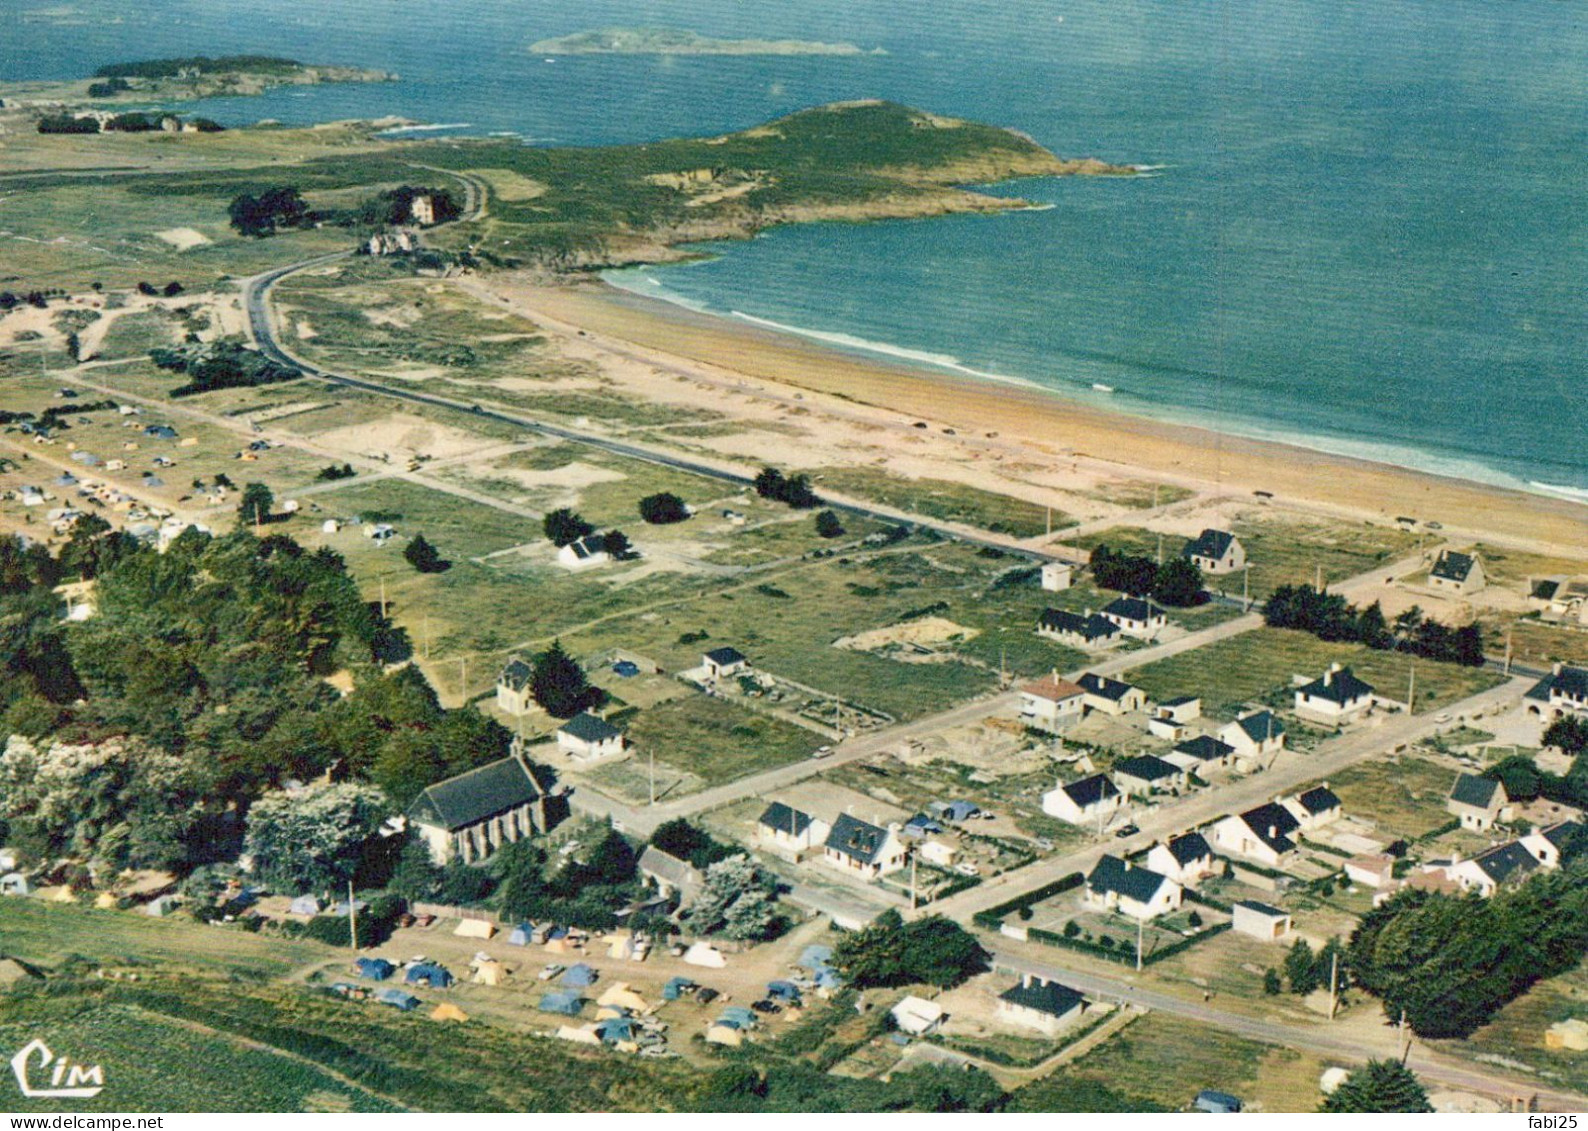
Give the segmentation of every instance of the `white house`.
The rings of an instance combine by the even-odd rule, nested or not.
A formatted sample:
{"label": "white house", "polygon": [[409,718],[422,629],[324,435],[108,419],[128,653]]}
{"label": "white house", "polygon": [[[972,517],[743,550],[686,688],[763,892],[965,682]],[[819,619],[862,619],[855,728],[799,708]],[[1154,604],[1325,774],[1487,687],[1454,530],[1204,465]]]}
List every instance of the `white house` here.
{"label": "white house", "polygon": [[1276,753],[1285,747],[1285,729],[1281,720],[1269,710],[1258,710],[1242,716],[1219,730],[1217,738],[1232,748],[1236,758],[1246,758]]}
{"label": "white house", "polygon": [[930,839],[921,842],[917,850],[920,859],[924,862],[943,868],[951,868],[956,864],[959,854],[958,848],[945,842]]}
{"label": "white house", "polygon": [[[1575,856],[1585,828],[1582,824],[1574,822],[1562,822],[1542,829],[1536,829],[1521,838],[1520,842],[1539,862],[1543,867],[1551,869],[1558,868],[1565,857]],[[0,869],[5,867],[4,861],[0,858]]]}
{"label": "white house", "polygon": [[1182,551],[1182,556],[1186,557],[1206,575],[1217,575],[1237,572],[1246,567],[1247,557],[1244,547],[1232,533],[1209,528],[1202,531],[1197,538],[1189,542]]}
{"label": "white house", "polygon": [[1343,815],[1343,804],[1338,796],[1329,789],[1328,782],[1293,797],[1281,799],[1281,803],[1297,820],[1302,831],[1311,831],[1338,820]]}
{"label": "white house", "polygon": [[1048,608],[1039,617],[1037,635],[1071,647],[1095,650],[1120,642],[1122,634],[1119,628],[1110,620],[1089,610],[1082,615],[1064,610]]}
{"label": "white house", "polygon": [[1086,879],[1083,896],[1083,904],[1095,910],[1116,911],[1137,919],[1150,920],[1178,909],[1183,901],[1183,886],[1165,875],[1110,854],[1104,854]]}
{"label": "white house", "polygon": [[1202,717],[1202,699],[1197,696],[1179,696],[1157,703],[1155,708],[1153,717],[1185,725]]}
{"label": "white house", "polygon": [[1051,1036],[1071,1025],[1082,1016],[1085,1006],[1084,996],[1070,987],[1029,974],[1023,974],[1020,983],[1001,993],[998,1000],[997,1017],[1007,1023],[1033,1029]]}
{"label": "white house", "polygon": [[935,1002],[912,995],[904,998],[890,1010],[899,1031],[911,1036],[921,1036],[933,1032],[941,1026],[946,1018],[945,1011]]}
{"label": "white house", "polygon": [[1432,589],[1463,595],[1474,593],[1482,589],[1486,583],[1483,567],[1478,553],[1468,554],[1446,549],[1440,552],[1430,571],[1429,584]]}
{"label": "white house", "polygon": [[842,813],[833,824],[824,845],[824,860],[830,867],[872,881],[904,868],[906,857],[905,848],[895,827],[885,829]]}
{"label": "white house", "polygon": [[1124,805],[1124,797],[1106,775],[1097,774],[1067,785],[1062,785],[1044,794],[1042,804],[1044,812],[1074,825],[1104,825]]}
{"label": "white house", "polygon": [[1114,624],[1126,635],[1143,640],[1152,640],[1167,624],[1167,616],[1164,610],[1148,600],[1134,597],[1120,597],[1101,609],[1101,615]]}
{"label": "white house", "polygon": [[1146,796],[1156,793],[1184,789],[1188,783],[1188,775],[1185,770],[1161,758],[1151,755],[1141,755],[1121,759],[1115,762],[1113,768],[1113,779],[1117,787],[1126,794],[1134,796]]}
{"label": "white house", "polygon": [[823,846],[832,829],[828,823],[781,802],[773,801],[757,821],[757,834],[761,846],[796,855]]}
{"label": "white house", "polygon": [[1201,879],[1216,874],[1217,867],[1213,850],[1204,836],[1197,831],[1154,844],[1146,856],[1146,866],[1186,886],[1195,886]]}
{"label": "white house", "polygon": [[728,678],[741,674],[751,667],[749,660],[735,648],[725,646],[711,650],[702,656],[702,666],[708,678],[715,680]]}
{"label": "white house", "polygon": [[532,667],[517,655],[510,657],[507,663],[499,674],[496,687],[496,702],[499,709],[511,715],[521,715],[535,708],[535,704],[531,691]]}
{"label": "white house", "polygon": [[1351,883],[1381,891],[1394,885],[1393,871],[1394,858],[1385,853],[1357,855],[1346,860],[1343,866],[1344,874]]}
{"label": "white house", "polygon": [[1245,857],[1272,868],[1289,859],[1297,846],[1292,836],[1300,830],[1300,824],[1287,808],[1276,803],[1268,803],[1237,815],[1224,817],[1213,826],[1214,843],[1221,851]]}
{"label": "white house", "polygon": [[1588,714],[1588,670],[1555,663],[1551,673],[1527,692],[1524,697],[1528,712],[1549,719],[1558,719],[1569,713]]}
{"label": "white house", "polygon": [[1130,712],[1144,710],[1147,704],[1147,696],[1144,690],[1114,679],[1088,672],[1082,675],[1077,682],[1085,694],[1085,706],[1089,709],[1117,716]]}
{"label": "white house", "polygon": [[1046,591],[1065,591],[1073,585],[1073,568],[1070,563],[1059,561],[1049,561],[1042,564],[1040,576],[1041,588]]}
{"label": "white house", "polygon": [[1234,747],[1209,735],[1203,735],[1180,742],[1164,755],[1164,759],[1188,771],[1203,774],[1210,770],[1228,768],[1235,755]]}
{"label": "white house", "polygon": [[576,540],[560,548],[557,555],[557,562],[565,568],[572,570],[580,570],[611,561],[611,554],[607,551],[604,537],[599,534],[591,534]]}
{"label": "white house", "polygon": [[1447,801],[1447,811],[1458,818],[1462,828],[1480,832],[1489,831],[1495,824],[1508,822],[1513,818],[1514,812],[1504,786],[1500,781],[1470,774],[1458,774]]}
{"label": "white house", "polygon": [[1541,867],[1540,863],[1520,842],[1510,841],[1487,850],[1470,859],[1455,859],[1445,869],[1446,876],[1456,881],[1465,891],[1475,891],[1487,899],[1501,887],[1520,882]]}
{"label": "white house", "polygon": [[1292,931],[1292,920],[1290,914],[1282,910],[1254,900],[1245,900],[1234,903],[1232,911],[1232,925],[1233,930],[1264,941],[1275,942],[1282,940]]}
{"label": "white house", "polygon": [[1025,725],[1051,733],[1062,731],[1083,717],[1085,708],[1085,693],[1079,685],[1061,678],[1056,673],[1041,680],[1025,683],[1019,688],[1020,704],[1019,719]]}
{"label": "white house", "polygon": [[1331,725],[1344,724],[1362,716],[1372,707],[1374,688],[1354,675],[1350,668],[1334,662],[1320,678],[1295,689],[1295,711],[1300,716]]}
{"label": "white house", "polygon": [[560,725],[555,736],[560,751],[576,761],[587,762],[622,754],[625,748],[625,740],[621,731],[610,723],[588,712],[582,712]]}

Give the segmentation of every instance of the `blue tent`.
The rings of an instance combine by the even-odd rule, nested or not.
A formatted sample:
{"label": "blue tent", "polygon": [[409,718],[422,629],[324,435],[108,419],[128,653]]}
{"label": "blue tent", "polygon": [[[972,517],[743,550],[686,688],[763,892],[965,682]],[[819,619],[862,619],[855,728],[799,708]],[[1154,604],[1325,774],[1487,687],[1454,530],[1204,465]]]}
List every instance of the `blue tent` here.
{"label": "blue tent", "polygon": [[774,980],[768,984],[768,997],[772,999],[793,1002],[799,1002],[801,996],[799,988],[791,982],[784,980]]}
{"label": "blue tent", "polygon": [[612,671],[617,675],[623,678],[631,678],[638,675],[640,670],[637,664],[630,661],[625,660],[616,662],[612,666]]}
{"label": "blue tent", "polygon": [[362,977],[377,981],[383,981],[390,977],[396,968],[392,963],[382,958],[368,957],[360,957],[354,963],[354,967],[357,974]]}
{"label": "blue tent", "polygon": [[68,472],[64,472],[54,479],[54,485],[61,487],[70,487],[78,484],[78,480]]}
{"label": "blue tent", "polygon": [[411,985],[420,984],[444,990],[452,984],[453,978],[449,971],[436,963],[418,963],[408,968],[405,979],[406,983]]}
{"label": "blue tent", "polygon": [[420,1004],[420,1000],[414,996],[394,987],[389,987],[377,991],[375,999],[382,1003],[393,1006],[404,1011],[414,1010]]}
{"label": "blue tent", "polygon": [[728,1024],[735,1028],[743,1030],[754,1027],[757,1021],[756,1015],[750,1008],[739,1006],[729,1006],[724,1009],[719,1023]]}
{"label": "blue tent", "polygon": [[598,976],[596,971],[585,963],[578,963],[568,969],[562,976],[560,980],[562,985],[567,987],[582,988],[593,985]]}
{"label": "blue tent", "polygon": [[98,456],[86,451],[80,450],[72,453],[71,458],[75,461],[86,466],[99,466],[102,461]]}
{"label": "blue tent", "polygon": [[546,941],[552,941],[562,939],[567,937],[569,933],[567,928],[559,926],[552,926],[546,933]]}
{"label": "blue tent", "polygon": [[833,952],[832,947],[818,944],[814,944],[806,947],[802,952],[796,965],[802,968],[813,972],[830,967]]}
{"label": "blue tent", "polygon": [[693,980],[684,976],[675,976],[666,983],[662,991],[662,1000],[667,1001],[678,1000],[697,985]]}
{"label": "blue tent", "polygon": [[632,1041],[634,1037],[634,1022],[629,1017],[609,1019],[597,1025],[595,1031],[602,1041],[608,1043],[614,1043],[618,1041]]}
{"label": "blue tent", "polygon": [[824,989],[835,989],[842,985],[842,978],[836,970],[830,967],[825,967],[815,971],[813,977],[818,987]]}
{"label": "blue tent", "polygon": [[175,429],[167,425],[148,425],[144,430],[145,435],[153,438],[176,439],[178,435]]}
{"label": "blue tent", "polygon": [[556,990],[543,995],[537,1007],[543,1012],[574,1016],[578,1015],[582,1006],[582,998],[573,990]]}
{"label": "blue tent", "polygon": [[973,803],[963,800],[955,800],[947,804],[944,809],[944,815],[948,820],[960,822],[970,819],[980,813],[980,808]]}
{"label": "blue tent", "polygon": [[513,929],[507,940],[509,944],[519,946],[528,946],[532,944],[534,931],[534,924],[525,921]]}

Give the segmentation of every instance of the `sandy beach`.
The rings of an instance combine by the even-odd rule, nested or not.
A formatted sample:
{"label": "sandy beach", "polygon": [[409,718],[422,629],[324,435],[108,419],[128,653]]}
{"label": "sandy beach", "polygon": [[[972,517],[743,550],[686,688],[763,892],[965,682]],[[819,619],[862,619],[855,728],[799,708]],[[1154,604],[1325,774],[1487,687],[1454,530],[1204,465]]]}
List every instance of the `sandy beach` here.
{"label": "sandy beach", "polygon": [[[637,393],[660,373],[672,374],[666,398],[722,403],[724,388],[781,401],[798,400],[800,416],[820,412],[873,425],[864,431],[878,451],[908,453],[915,474],[931,474],[936,461],[964,469],[967,448],[998,448],[1000,457],[1042,464],[1058,479],[1092,469],[1127,477],[1133,474],[1251,503],[1271,492],[1276,503],[1302,504],[1344,516],[1381,520],[1407,516],[1440,523],[1451,536],[1481,537],[1543,552],[1579,555],[1588,541],[1588,509],[1579,504],[1285,445],[1100,410],[1042,390],[999,384],[852,355],[802,339],[697,313],[597,282],[557,285],[507,274],[468,282],[468,289],[527,316],[601,363],[610,376],[635,379]],[[697,396],[677,387],[680,378],[694,378]],[[1043,501],[1027,489],[1010,492]],[[927,436],[937,451],[921,450]]]}

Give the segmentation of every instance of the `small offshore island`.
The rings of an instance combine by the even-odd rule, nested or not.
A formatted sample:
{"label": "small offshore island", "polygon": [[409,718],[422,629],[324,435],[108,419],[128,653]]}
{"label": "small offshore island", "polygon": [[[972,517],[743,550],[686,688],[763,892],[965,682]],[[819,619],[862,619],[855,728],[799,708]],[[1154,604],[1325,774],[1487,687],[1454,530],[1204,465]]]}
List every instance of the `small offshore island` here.
{"label": "small offshore island", "polygon": [[218,57],[199,56],[112,64],[98,68],[92,78],[64,81],[48,81],[0,84],[0,107],[57,107],[84,104],[101,104],[202,99],[220,96],[253,96],[281,86],[398,81],[399,76],[387,71],[338,65],[307,64],[288,58],[259,55],[239,55]]}
{"label": "small offshore island", "polygon": [[615,27],[577,33],[538,41],[527,49],[532,54],[559,55],[621,54],[626,55],[713,55],[850,56],[887,54],[881,47],[867,50],[853,44],[794,40],[734,39],[708,37],[687,29],[639,27],[633,28]]}

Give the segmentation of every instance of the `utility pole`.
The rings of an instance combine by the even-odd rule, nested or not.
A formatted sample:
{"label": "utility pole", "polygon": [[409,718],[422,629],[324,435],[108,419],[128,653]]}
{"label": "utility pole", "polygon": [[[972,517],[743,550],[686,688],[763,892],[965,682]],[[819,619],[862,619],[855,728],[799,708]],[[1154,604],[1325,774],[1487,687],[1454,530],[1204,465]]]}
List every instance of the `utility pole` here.
{"label": "utility pole", "polygon": [[1249,565],[1243,569],[1243,591],[1242,600],[1243,612],[1250,612],[1249,583]]}
{"label": "utility pole", "polygon": [[655,806],[656,800],[655,765],[654,746],[649,750],[649,802],[650,806]]}
{"label": "utility pole", "polygon": [[380,579],[380,593],[381,615],[383,621],[387,619],[386,576],[383,574]]}
{"label": "utility pole", "polygon": [[1047,537],[1051,538],[1052,532],[1052,510],[1051,505],[1046,507],[1046,531]]}
{"label": "utility pole", "polygon": [[1338,1005],[1338,972],[1339,958],[1338,951],[1335,951],[1332,956],[1330,984],[1330,993],[1329,1018],[1332,1022],[1335,1017]]}
{"label": "utility pole", "polygon": [[1411,661],[1409,665],[1408,708],[1407,714],[1410,715],[1414,713],[1415,701],[1415,661]]}
{"label": "utility pole", "polygon": [[1401,1058],[1401,1063],[1404,1067],[1408,1059],[1411,1045],[1410,1036],[1407,1026],[1407,1016],[1405,1008],[1402,1008],[1399,1025],[1403,1047]]}
{"label": "utility pole", "polygon": [[1316,567],[1315,578],[1315,589],[1319,594],[1323,593],[1323,583],[1322,578],[1321,563],[1317,563]]}
{"label": "utility pole", "polygon": [[431,656],[431,640],[429,616],[428,610],[426,610],[423,615],[424,655],[427,662]]}
{"label": "utility pole", "polygon": [[910,895],[910,907],[912,911],[916,910],[918,905],[917,872],[917,853],[912,849],[909,854],[911,866]]}
{"label": "utility pole", "polygon": [[1504,663],[1504,674],[1508,677],[1510,672],[1513,654],[1513,642],[1512,635],[1514,624],[1507,625],[1505,658]]}
{"label": "utility pole", "polygon": [[460,706],[467,705],[467,682],[466,667],[467,659],[465,654],[459,657],[460,663]]}
{"label": "utility pole", "polygon": [[1157,545],[1156,562],[1160,567],[1163,563],[1163,534],[1159,532],[1157,540]]}
{"label": "utility pole", "polygon": [[1144,924],[1145,920],[1138,918],[1138,938],[1136,952],[1136,962],[1135,969],[1139,973],[1143,968]]}
{"label": "utility pole", "polygon": [[1006,689],[1009,685],[1009,678],[1007,673],[1006,660],[1006,647],[1001,640],[1000,647],[1000,689]]}

